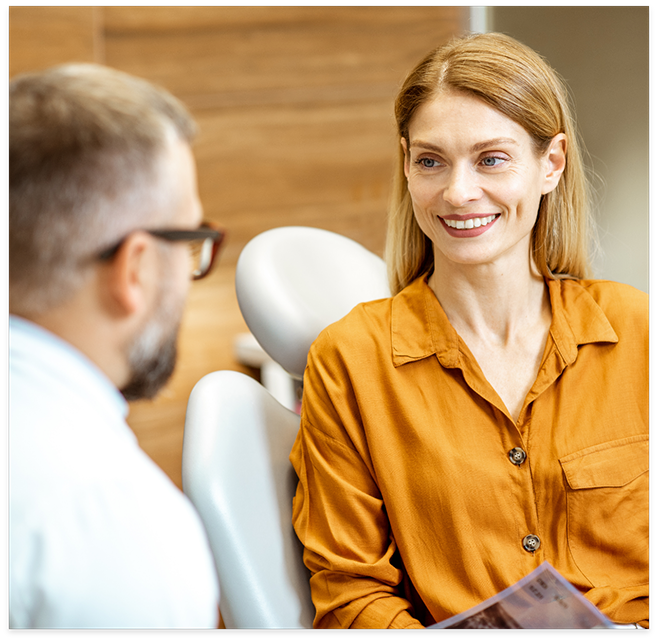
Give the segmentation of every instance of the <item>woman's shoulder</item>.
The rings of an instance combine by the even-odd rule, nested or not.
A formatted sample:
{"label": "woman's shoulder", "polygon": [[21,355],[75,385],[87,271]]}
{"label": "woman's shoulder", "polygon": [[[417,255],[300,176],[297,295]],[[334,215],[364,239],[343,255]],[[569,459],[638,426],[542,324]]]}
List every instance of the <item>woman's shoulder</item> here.
{"label": "woman's shoulder", "polygon": [[607,280],[594,280],[582,280],[574,281],[582,287],[600,304],[606,305],[613,304],[631,306],[637,306],[644,309],[648,304],[648,294],[640,290],[633,286],[623,283]]}
{"label": "woman's shoulder", "polygon": [[614,281],[593,279],[591,280],[565,280],[562,284],[563,288],[580,288],[586,291],[603,311],[608,319],[614,326],[619,323],[643,321],[648,323],[648,294],[630,285]]}
{"label": "woman's shoulder", "polygon": [[346,315],[339,320],[331,324],[322,331],[312,346],[315,350],[332,348],[342,351],[350,351],[367,344],[380,343],[388,339],[390,342],[390,323],[392,298],[385,298],[358,304]]}
{"label": "woman's shoulder", "polygon": [[581,280],[567,281],[564,282],[574,282],[579,284],[590,291],[594,292],[622,294],[626,294],[630,296],[636,296],[642,298],[647,296],[647,294],[634,286],[621,282],[603,279],[579,279]]}

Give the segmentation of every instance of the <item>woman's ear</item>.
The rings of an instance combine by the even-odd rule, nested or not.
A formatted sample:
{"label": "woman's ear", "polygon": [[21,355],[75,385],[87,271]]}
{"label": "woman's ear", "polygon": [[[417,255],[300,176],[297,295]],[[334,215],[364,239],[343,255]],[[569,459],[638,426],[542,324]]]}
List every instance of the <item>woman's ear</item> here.
{"label": "woman's ear", "polygon": [[546,194],[554,190],[557,186],[566,166],[567,139],[565,134],[561,133],[555,136],[552,140],[547,151],[543,156],[546,169],[544,176],[544,183],[541,194]]}
{"label": "woman's ear", "polygon": [[409,152],[406,139],[402,136],[400,142],[403,150],[404,156],[404,173],[408,180],[409,177],[409,171],[410,161]]}

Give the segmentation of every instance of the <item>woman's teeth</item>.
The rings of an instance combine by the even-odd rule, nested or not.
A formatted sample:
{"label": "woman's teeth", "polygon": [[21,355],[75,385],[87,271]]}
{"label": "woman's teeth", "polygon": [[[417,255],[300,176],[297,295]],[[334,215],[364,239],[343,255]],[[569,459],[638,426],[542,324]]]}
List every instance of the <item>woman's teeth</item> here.
{"label": "woman's teeth", "polygon": [[496,218],[496,215],[490,215],[492,216],[471,218],[464,220],[455,220],[443,219],[443,222],[450,227],[456,229],[470,229],[488,225]]}

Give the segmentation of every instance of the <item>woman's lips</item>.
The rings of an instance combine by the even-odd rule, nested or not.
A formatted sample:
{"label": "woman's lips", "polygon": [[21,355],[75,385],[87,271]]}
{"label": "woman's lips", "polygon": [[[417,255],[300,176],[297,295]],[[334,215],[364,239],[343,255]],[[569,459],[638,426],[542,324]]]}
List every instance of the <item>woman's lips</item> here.
{"label": "woman's lips", "polygon": [[472,216],[456,218],[440,218],[441,221],[448,234],[454,237],[473,237],[481,235],[491,228],[500,215],[497,214],[482,216]]}

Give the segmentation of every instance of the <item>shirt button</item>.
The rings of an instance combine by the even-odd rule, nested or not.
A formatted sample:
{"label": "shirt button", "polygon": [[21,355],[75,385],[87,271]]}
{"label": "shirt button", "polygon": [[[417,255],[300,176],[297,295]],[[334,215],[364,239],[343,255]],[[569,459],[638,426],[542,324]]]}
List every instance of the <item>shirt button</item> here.
{"label": "shirt button", "polygon": [[531,534],[524,537],[522,543],[525,550],[529,552],[533,552],[537,551],[540,547],[541,543],[539,537],[533,534]]}
{"label": "shirt button", "polygon": [[511,450],[508,453],[509,460],[514,464],[519,466],[525,462],[527,456],[524,450],[518,447],[516,447]]}

